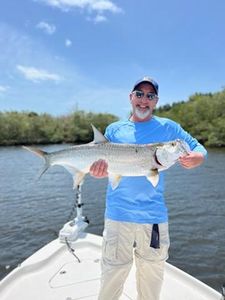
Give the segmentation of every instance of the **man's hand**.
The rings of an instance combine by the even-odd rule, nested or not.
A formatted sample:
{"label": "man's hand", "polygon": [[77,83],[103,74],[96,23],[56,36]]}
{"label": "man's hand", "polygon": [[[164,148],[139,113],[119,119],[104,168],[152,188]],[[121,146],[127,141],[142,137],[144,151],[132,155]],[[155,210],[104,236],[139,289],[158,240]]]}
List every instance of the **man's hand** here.
{"label": "man's hand", "polygon": [[104,160],[99,160],[95,162],[91,165],[91,166],[89,171],[92,176],[97,178],[101,178],[109,176],[108,175],[108,171],[107,173],[108,167],[108,165],[106,161]]}
{"label": "man's hand", "polygon": [[179,163],[180,161],[181,166],[187,169],[195,168],[196,167],[202,164],[204,160],[204,155],[202,153],[198,152],[193,152],[193,151],[186,155],[179,158]]}

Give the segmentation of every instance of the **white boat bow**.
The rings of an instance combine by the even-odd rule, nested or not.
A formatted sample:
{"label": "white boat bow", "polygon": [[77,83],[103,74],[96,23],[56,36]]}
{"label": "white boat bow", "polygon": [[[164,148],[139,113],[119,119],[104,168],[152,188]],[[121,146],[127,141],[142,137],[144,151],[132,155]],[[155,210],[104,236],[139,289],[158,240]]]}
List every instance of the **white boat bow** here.
{"label": "white boat bow", "polygon": [[[97,298],[100,285],[100,265],[102,237],[96,235],[84,233],[80,233],[78,239],[74,242],[71,245],[80,261],[71,253],[65,243],[61,243],[59,238],[49,243],[31,256],[1,281],[0,286],[0,300],[76,300],[80,299],[89,300],[96,300]],[[165,273],[165,277],[160,300],[222,300],[221,296],[218,292],[191,276],[177,268],[167,263]],[[120,300],[132,299],[136,299],[135,267],[134,265],[125,284],[124,292]]]}
{"label": "white boat bow", "polygon": [[[83,232],[88,225],[88,219],[82,215],[81,184],[76,191],[75,203],[77,210],[76,217],[71,221],[65,224],[59,233],[59,238],[51,242],[45,246],[28,258],[19,266],[6,276],[0,283],[0,300],[51,300],[97,300],[100,286],[100,267],[102,238],[103,237]],[[191,276],[166,262],[165,276],[160,300],[225,300],[218,292]],[[134,264],[124,286],[124,290],[120,300],[132,300],[137,299],[135,275],[135,264]]]}

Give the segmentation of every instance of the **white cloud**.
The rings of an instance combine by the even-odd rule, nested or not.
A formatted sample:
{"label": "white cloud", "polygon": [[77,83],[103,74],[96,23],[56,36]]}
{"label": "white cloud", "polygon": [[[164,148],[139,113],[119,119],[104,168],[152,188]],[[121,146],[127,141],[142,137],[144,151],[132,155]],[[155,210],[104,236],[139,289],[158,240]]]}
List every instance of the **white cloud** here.
{"label": "white cloud", "polygon": [[98,12],[101,11],[111,11],[113,13],[118,13],[122,11],[122,9],[115,5],[112,1],[104,0],[102,0],[97,1],[87,1],[90,2],[90,5],[92,9],[98,11]]}
{"label": "white cloud", "polygon": [[70,47],[72,45],[72,41],[68,39],[65,40],[65,45],[66,47]]}
{"label": "white cloud", "polygon": [[25,78],[34,82],[45,81],[49,80],[52,81],[59,81],[62,79],[59,75],[51,73],[48,72],[48,71],[41,69],[37,69],[33,67],[28,67],[20,65],[17,65],[17,70],[18,70],[23,74]]}
{"label": "white cloud", "polygon": [[38,2],[42,2],[49,6],[56,7],[64,11],[68,11],[71,9],[76,8],[85,9],[91,12],[95,12],[99,13],[106,12],[106,11],[114,13],[118,13],[122,12],[122,9],[116,5],[116,4],[109,0],[37,0]]}
{"label": "white cloud", "polygon": [[0,93],[2,93],[6,92],[9,88],[8,86],[1,86],[0,84]]}
{"label": "white cloud", "polygon": [[96,23],[99,23],[107,21],[107,18],[105,16],[101,15],[97,15],[94,19],[95,24]]}
{"label": "white cloud", "polygon": [[50,35],[51,35],[56,31],[56,27],[52,24],[47,23],[47,22],[42,21],[36,25],[36,28],[43,30],[44,32]]}

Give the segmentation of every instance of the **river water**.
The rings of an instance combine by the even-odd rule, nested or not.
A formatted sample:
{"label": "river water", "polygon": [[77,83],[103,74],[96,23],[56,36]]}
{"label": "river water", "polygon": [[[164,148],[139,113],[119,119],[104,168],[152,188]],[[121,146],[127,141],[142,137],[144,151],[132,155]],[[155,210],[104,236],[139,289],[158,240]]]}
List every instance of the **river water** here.
{"label": "river water", "polygon": [[[0,279],[25,259],[48,242],[56,238],[58,232],[65,223],[73,216],[74,200],[74,192],[72,188],[72,178],[63,167],[53,167],[39,180],[37,180],[43,161],[20,147],[0,147]],[[201,280],[218,291],[225,280],[225,150],[209,150],[207,161],[201,167],[190,170],[182,169],[178,164],[167,171],[166,180],[166,200],[169,211],[171,245],[169,262]],[[103,220],[107,179],[98,180],[87,176],[83,188],[82,198],[84,203],[84,215],[88,216],[90,223],[87,231],[93,233],[101,235],[103,228]],[[50,151],[67,147],[68,145],[52,145],[41,148]]]}

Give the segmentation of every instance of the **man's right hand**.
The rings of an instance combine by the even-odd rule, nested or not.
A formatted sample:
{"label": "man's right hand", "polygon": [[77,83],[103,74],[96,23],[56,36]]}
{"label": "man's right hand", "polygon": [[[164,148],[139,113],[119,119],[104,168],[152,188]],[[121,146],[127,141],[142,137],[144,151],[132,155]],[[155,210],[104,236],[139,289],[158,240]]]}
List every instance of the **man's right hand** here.
{"label": "man's right hand", "polygon": [[107,177],[108,175],[108,165],[106,161],[101,159],[97,161],[92,164],[89,171],[90,175],[94,177],[99,178]]}

